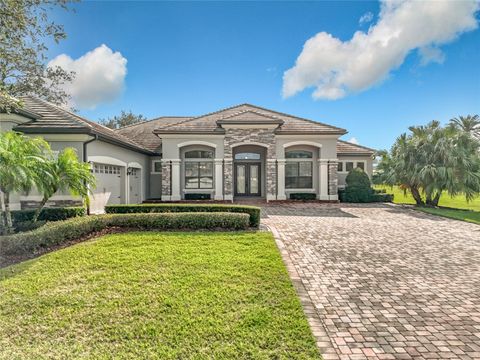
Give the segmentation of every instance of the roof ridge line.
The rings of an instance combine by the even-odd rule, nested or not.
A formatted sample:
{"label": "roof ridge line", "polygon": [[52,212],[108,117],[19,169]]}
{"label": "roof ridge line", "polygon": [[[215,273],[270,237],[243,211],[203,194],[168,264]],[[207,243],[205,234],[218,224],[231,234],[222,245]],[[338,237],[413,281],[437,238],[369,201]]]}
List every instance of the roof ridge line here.
{"label": "roof ridge line", "polygon": [[191,117],[185,116],[162,116],[154,118],[145,120],[137,123],[124,126],[113,130],[116,131],[127,128],[135,126],[140,125],[157,120],[159,120],[163,118],[186,118],[191,119]]}

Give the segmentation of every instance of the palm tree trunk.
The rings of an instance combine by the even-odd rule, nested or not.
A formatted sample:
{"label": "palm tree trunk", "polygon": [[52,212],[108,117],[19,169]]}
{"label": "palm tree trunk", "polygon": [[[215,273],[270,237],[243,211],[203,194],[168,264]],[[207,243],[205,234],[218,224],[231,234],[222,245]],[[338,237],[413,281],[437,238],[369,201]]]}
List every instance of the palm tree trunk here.
{"label": "palm tree trunk", "polygon": [[5,219],[6,229],[5,234],[9,234],[13,232],[13,224],[11,214],[10,205],[10,201],[9,192],[4,192],[4,209],[5,207],[4,215]]}
{"label": "palm tree trunk", "polygon": [[37,222],[39,216],[41,212],[49,198],[49,197],[44,196],[39,206],[36,210],[32,219],[33,224],[34,223]]}
{"label": "palm tree trunk", "polygon": [[440,189],[436,194],[433,200],[432,201],[432,206],[433,206],[437,207],[441,196],[442,192]]}
{"label": "palm tree trunk", "polygon": [[411,187],[410,190],[415,200],[417,205],[425,205],[424,201],[422,199],[419,191],[418,188],[414,187]]}

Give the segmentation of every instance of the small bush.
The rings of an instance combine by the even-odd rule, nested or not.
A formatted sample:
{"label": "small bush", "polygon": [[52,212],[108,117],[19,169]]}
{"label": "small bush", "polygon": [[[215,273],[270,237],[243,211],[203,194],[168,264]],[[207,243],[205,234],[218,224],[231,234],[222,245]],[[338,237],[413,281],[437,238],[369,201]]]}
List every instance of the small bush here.
{"label": "small bush", "polygon": [[24,222],[16,222],[14,226],[15,231],[16,233],[30,231],[34,230],[46,224],[46,221],[38,221],[34,223],[31,221],[28,221]]}
{"label": "small bush", "polygon": [[393,195],[389,194],[386,194],[382,191],[372,189],[369,177],[363,170],[356,168],[349,172],[346,178],[346,186],[345,190],[339,190],[339,199],[343,202],[359,203],[378,202],[393,202]]}
{"label": "small bush", "polygon": [[249,214],[220,212],[212,213],[199,212],[191,213],[134,214],[114,214],[72,218],[68,220],[48,223],[41,227],[31,231],[7,236],[0,236],[0,254],[15,255],[34,252],[40,248],[57,245],[86,236],[92,233],[110,227],[118,227],[133,228],[141,230],[201,230],[224,229],[236,230],[247,229],[249,225]]}
{"label": "small bush", "polygon": [[193,204],[171,203],[165,203],[163,204],[149,204],[127,205],[110,205],[105,207],[106,213],[110,214],[133,213],[165,213],[188,212],[222,212],[245,213],[249,214],[251,227],[258,227],[260,222],[260,207],[241,205],[207,204]]}
{"label": "small bush", "polygon": [[292,200],[315,200],[316,198],[316,194],[314,193],[291,193],[289,197]]}
{"label": "small bush", "polygon": [[211,198],[211,194],[199,193],[188,193],[190,194],[185,194],[185,200],[210,200]]}
{"label": "small bush", "polygon": [[[64,220],[75,217],[86,216],[86,209],[82,207],[60,207],[58,208],[43,208],[39,216],[38,220],[45,221],[57,221]],[[12,219],[14,223],[20,223],[27,222],[32,220],[35,212],[35,210],[16,210],[12,212]]]}

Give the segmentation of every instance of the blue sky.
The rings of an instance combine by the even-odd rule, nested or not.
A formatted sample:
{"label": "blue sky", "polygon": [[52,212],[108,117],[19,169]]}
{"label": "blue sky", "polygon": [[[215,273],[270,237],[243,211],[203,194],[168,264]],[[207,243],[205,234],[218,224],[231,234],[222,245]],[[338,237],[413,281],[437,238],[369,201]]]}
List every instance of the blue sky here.
{"label": "blue sky", "polygon": [[[380,6],[378,2],[85,2],[75,5],[75,13],[55,12],[55,19],[64,24],[69,38],[49,48],[51,59],[63,53],[75,60],[103,44],[126,59],[127,73],[123,80],[123,90],[111,102],[101,102],[93,109],[80,109],[80,114],[93,120],[118,114],[124,108],[151,118],[163,115],[197,115],[245,102],[343,127],[350,131],[343,139],[356,138],[361,144],[375,148],[388,148],[399,134],[411,125],[425,123],[433,119],[445,122],[450,118],[462,114],[480,113],[480,30],[467,31],[454,40],[440,47],[444,54],[444,63],[431,62],[423,67],[417,50],[411,51],[399,68],[392,70],[386,79],[363,91],[349,91],[348,95],[336,100],[312,98],[313,88],[307,88],[287,98],[282,97],[283,73],[293,67],[306,41],[320,32],[326,32],[342,41],[348,41],[358,29],[365,31],[378,20]],[[359,19],[370,11],[373,15],[372,22],[360,24]]]}

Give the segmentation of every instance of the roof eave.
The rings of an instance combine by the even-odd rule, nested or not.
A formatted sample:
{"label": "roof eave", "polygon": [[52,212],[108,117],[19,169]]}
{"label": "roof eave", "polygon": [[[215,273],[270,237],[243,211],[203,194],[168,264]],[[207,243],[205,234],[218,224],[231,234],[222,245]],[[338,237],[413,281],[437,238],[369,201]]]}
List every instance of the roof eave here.
{"label": "roof eave", "polygon": [[158,129],[153,131],[153,133],[157,135],[168,134],[209,134],[213,135],[218,134],[223,134],[225,133],[224,129],[206,130],[158,130]]}
{"label": "roof eave", "polygon": [[275,131],[275,134],[284,135],[339,135],[343,135],[347,133],[347,131],[342,129],[340,129],[344,131],[302,131],[292,131],[279,129]]}

